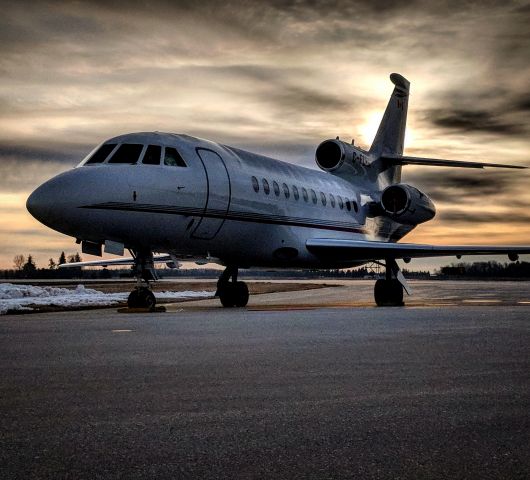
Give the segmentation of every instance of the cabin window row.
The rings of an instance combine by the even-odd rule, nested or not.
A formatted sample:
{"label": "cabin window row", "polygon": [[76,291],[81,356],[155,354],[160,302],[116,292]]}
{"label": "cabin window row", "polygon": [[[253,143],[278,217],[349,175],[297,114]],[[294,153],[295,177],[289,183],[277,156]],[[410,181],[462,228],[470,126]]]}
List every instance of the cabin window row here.
{"label": "cabin window row", "polygon": [[134,164],[141,163],[147,165],[161,165],[183,167],[187,167],[187,165],[178,151],[173,147],[163,147],[159,145],[127,144],[111,144],[103,144],[84,164],[93,164],[106,162],[110,164]]}
{"label": "cabin window row", "polygon": [[[326,194],[322,192],[317,193],[314,189],[302,187],[298,188],[295,184],[290,186],[285,183],[281,183],[281,188],[279,182],[272,181],[272,191],[276,197],[280,197],[282,191],[285,198],[288,199],[292,196],[297,202],[302,197],[303,201],[307,202],[311,201],[314,205],[318,204],[320,196],[320,203],[325,206],[329,203],[332,208],[338,206],[341,210],[345,208],[349,211],[353,209],[356,213],[359,210],[357,202],[346,198],[343,199],[340,195]],[[261,185],[257,177],[253,176],[251,178],[253,189],[257,194],[262,187],[264,193],[267,195],[271,194],[271,185],[267,179],[261,178]]]}

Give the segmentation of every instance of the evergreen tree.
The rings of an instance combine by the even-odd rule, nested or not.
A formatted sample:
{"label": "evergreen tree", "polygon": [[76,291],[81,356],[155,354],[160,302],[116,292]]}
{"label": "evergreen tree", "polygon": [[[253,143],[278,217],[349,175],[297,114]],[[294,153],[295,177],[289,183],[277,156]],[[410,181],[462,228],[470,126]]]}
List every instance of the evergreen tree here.
{"label": "evergreen tree", "polygon": [[30,276],[36,272],[36,265],[31,254],[29,254],[27,260],[22,269],[25,274],[29,276]]}
{"label": "evergreen tree", "polygon": [[67,263],[66,262],[66,258],[64,250],[63,252],[61,252],[58,263],[59,265]]}
{"label": "evergreen tree", "polygon": [[52,259],[54,258],[50,258],[49,260],[49,264],[48,267],[51,271],[52,270],[56,269],[57,266],[54,260]]}

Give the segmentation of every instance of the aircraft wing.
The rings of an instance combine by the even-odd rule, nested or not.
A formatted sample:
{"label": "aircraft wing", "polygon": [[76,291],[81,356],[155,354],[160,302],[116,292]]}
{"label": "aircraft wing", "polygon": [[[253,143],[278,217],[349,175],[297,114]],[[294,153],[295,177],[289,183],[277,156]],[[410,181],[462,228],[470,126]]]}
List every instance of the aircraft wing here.
{"label": "aircraft wing", "polygon": [[[86,267],[92,267],[99,266],[108,267],[106,266],[134,265],[134,257],[126,257],[122,258],[113,259],[88,261],[82,262],[76,262],[61,264],[60,263],[59,268]],[[170,255],[157,255],[152,258],[155,263],[165,263],[173,261]]]}
{"label": "aircraft wing", "polygon": [[517,254],[530,254],[530,246],[458,246],[454,245],[450,246],[406,243],[391,243],[372,241],[350,240],[319,238],[313,238],[306,241],[306,248],[312,253],[327,260],[346,261],[370,261],[386,259],[420,258],[468,255],[493,255],[506,254],[511,259],[517,259]]}
{"label": "aircraft wing", "polygon": [[490,167],[516,169],[526,169],[526,166],[513,165],[499,164],[493,163],[473,162],[453,160],[419,157],[404,156],[400,155],[387,154],[382,156],[382,159],[396,165],[415,165],[434,166],[449,167],[472,168],[481,168]]}

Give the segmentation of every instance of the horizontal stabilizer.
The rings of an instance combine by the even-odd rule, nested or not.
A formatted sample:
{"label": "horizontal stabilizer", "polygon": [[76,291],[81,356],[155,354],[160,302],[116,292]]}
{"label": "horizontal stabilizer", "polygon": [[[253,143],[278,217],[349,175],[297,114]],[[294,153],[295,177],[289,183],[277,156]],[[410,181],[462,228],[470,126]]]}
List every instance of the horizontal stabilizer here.
{"label": "horizontal stabilizer", "polygon": [[492,163],[474,162],[451,160],[420,157],[416,157],[397,155],[387,154],[380,157],[384,160],[393,165],[417,165],[434,166],[447,167],[470,168],[479,168],[492,167],[499,168],[522,169],[529,168],[525,166],[498,164]]}
{"label": "horizontal stabilizer", "polygon": [[306,242],[307,249],[314,254],[328,260],[347,261],[370,261],[386,259],[420,258],[467,255],[498,255],[503,254],[508,255],[510,259],[517,259],[518,254],[530,254],[530,246],[491,246],[477,245],[469,246],[416,244],[410,243],[392,243],[372,241],[320,238],[313,238]]}

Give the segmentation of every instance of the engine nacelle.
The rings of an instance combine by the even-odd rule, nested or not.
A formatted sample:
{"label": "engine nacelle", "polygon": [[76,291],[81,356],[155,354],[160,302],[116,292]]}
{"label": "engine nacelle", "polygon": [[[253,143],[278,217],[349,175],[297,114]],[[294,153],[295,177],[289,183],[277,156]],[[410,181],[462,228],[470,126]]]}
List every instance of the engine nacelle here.
{"label": "engine nacelle", "polygon": [[323,142],[316,148],[315,160],[318,166],[323,170],[329,172],[335,172],[344,166],[348,167],[352,167],[355,162],[361,165],[366,165],[369,163],[367,155],[352,145],[341,141],[337,139],[330,139]]}
{"label": "engine nacelle", "polygon": [[435,216],[436,210],[434,205],[429,197],[416,188],[406,184],[395,184],[387,187],[383,192],[381,196],[380,205],[385,215],[403,224],[416,225],[430,220]]}

